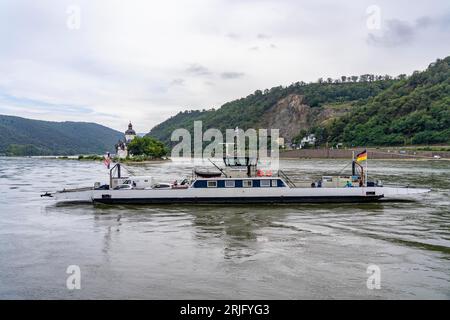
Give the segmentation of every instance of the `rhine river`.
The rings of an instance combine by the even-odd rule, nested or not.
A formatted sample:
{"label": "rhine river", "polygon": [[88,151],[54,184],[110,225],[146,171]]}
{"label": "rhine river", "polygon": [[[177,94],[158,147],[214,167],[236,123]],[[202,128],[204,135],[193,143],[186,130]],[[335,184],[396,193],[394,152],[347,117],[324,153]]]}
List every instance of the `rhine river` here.
{"label": "rhine river", "polygon": [[[42,192],[77,186],[90,186],[96,181],[108,181],[107,171],[102,163],[72,160],[21,158],[0,158],[0,299],[298,299],[402,299],[425,298],[450,299],[450,161],[369,161],[370,176],[384,182],[433,188],[431,193],[418,196],[415,202],[396,201],[365,204],[251,205],[247,206],[169,205],[150,206],[56,205],[49,199],[39,197]],[[280,165],[284,171],[299,180],[337,173],[348,162],[328,160],[283,160]],[[190,175],[192,167],[178,163],[166,162],[129,166],[135,173],[151,175],[163,181],[173,181],[183,175]],[[70,290],[66,287],[68,265],[80,266],[80,289]],[[368,266],[378,266],[380,289],[368,289]]]}

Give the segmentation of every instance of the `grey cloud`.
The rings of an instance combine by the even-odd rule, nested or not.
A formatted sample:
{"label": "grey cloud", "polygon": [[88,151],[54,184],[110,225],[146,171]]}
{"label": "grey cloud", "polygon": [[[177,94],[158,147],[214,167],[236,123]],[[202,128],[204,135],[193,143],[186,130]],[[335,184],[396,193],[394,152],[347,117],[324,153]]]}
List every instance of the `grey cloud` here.
{"label": "grey cloud", "polygon": [[259,49],[259,47],[257,46],[252,46],[254,47],[250,47],[249,50],[252,51],[258,51]]}
{"label": "grey cloud", "polygon": [[235,79],[243,77],[245,74],[241,72],[225,72],[221,73],[221,78],[224,79]]}
{"label": "grey cloud", "polygon": [[171,85],[178,86],[183,85],[185,84],[185,80],[181,78],[175,78],[177,79],[173,79],[171,83]]}
{"label": "grey cloud", "polygon": [[239,39],[240,37],[240,35],[235,33],[229,33],[225,35],[227,36],[226,37],[230,38],[234,40]]}
{"label": "grey cloud", "polygon": [[257,35],[258,40],[259,39],[266,39],[270,38],[270,36],[266,34],[260,33]]}
{"label": "grey cloud", "polygon": [[37,111],[42,112],[54,113],[71,114],[91,114],[95,111],[88,106],[67,104],[62,104],[51,103],[44,101],[23,97],[18,97],[6,93],[0,92],[0,111],[7,106],[12,107],[16,109],[22,109],[26,110],[30,109],[30,107]]}
{"label": "grey cloud", "polygon": [[410,44],[419,32],[424,29],[432,27],[446,28],[450,27],[450,22],[449,15],[437,17],[423,16],[417,19],[413,22],[407,22],[395,19],[388,20],[384,23],[385,27],[379,34],[373,33],[369,33],[367,37],[368,45],[389,47],[393,47]]}
{"label": "grey cloud", "polygon": [[388,20],[385,22],[386,28],[382,31],[380,35],[376,35],[373,33],[369,33],[368,36],[367,41],[369,45],[379,46],[392,47],[398,46],[410,43],[413,39],[415,35],[416,31],[413,25],[407,22],[402,21],[394,19],[392,20]]}
{"label": "grey cloud", "polygon": [[211,74],[211,71],[207,68],[204,66],[197,64],[191,64],[186,70],[186,72],[192,75],[200,76],[209,75]]}
{"label": "grey cloud", "polygon": [[416,20],[416,24],[417,28],[437,27],[442,29],[446,29],[450,28],[450,12],[443,15],[435,17],[425,16],[421,17]]}
{"label": "grey cloud", "polygon": [[425,17],[421,17],[416,20],[416,26],[419,28],[424,28],[434,24],[434,20],[427,16],[423,16]]}

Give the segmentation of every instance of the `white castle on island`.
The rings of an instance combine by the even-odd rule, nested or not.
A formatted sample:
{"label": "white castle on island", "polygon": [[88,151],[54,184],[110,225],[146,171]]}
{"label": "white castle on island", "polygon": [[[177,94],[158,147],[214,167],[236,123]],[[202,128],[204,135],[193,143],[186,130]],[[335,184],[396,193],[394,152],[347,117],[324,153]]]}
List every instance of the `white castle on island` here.
{"label": "white castle on island", "polygon": [[128,128],[125,132],[124,140],[122,142],[121,138],[116,145],[115,145],[117,158],[118,157],[122,159],[125,158],[129,155],[128,150],[128,144],[136,137],[136,133],[133,129],[132,123],[130,121],[128,127]]}

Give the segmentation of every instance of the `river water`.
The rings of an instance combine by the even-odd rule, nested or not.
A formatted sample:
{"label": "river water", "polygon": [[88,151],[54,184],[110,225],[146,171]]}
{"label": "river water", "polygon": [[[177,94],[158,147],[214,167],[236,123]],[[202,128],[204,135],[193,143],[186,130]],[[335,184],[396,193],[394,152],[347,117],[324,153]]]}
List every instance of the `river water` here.
{"label": "river water", "polygon": [[[107,171],[101,163],[70,160],[19,158],[0,158],[0,299],[119,299],[238,299],[242,298],[269,299],[375,299],[450,298],[450,161],[370,161],[370,175],[387,183],[431,187],[432,193],[418,196],[415,202],[386,202],[366,204],[332,204],[237,206],[178,205],[152,206],[55,205],[51,200],[39,197],[40,193],[70,186],[92,185],[96,181],[107,181]],[[284,160],[280,166],[297,180],[335,173],[347,164],[343,160]],[[135,172],[154,176],[164,181],[170,181],[191,173],[191,167],[177,162],[129,166]],[[66,285],[68,265],[79,265],[81,289],[69,290]],[[381,271],[371,276],[379,279],[380,289],[368,289],[368,269]]]}

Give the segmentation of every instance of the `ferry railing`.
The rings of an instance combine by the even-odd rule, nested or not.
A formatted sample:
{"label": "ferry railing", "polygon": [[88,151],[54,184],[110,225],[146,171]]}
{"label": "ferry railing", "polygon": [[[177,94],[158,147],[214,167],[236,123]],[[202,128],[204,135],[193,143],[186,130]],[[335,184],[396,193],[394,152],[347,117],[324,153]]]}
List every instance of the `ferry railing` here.
{"label": "ferry railing", "polygon": [[281,170],[278,170],[278,176],[284,179],[288,185],[292,188],[296,188],[297,187],[293,181]]}

